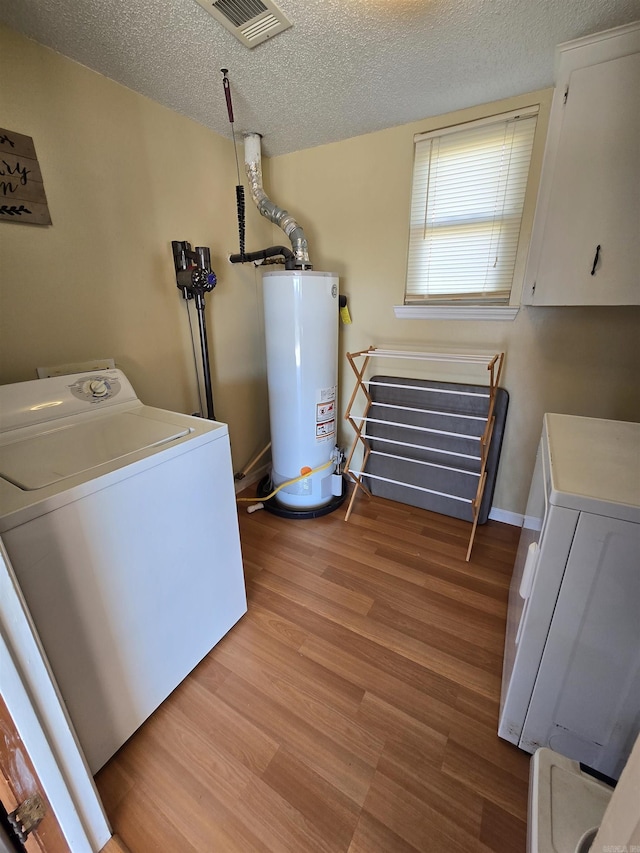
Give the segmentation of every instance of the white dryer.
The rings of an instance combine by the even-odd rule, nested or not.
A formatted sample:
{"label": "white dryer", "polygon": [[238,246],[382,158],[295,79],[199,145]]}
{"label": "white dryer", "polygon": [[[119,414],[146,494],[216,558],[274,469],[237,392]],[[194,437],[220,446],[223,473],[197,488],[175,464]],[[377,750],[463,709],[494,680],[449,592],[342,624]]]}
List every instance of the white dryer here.
{"label": "white dryer", "polygon": [[546,413],[517,556],[510,587],[498,735],[532,753],[544,746],[617,780],[640,730],[640,499],[640,424],[559,414]]}
{"label": "white dryer", "polygon": [[0,386],[0,532],[63,699],[92,772],[98,770],[247,611],[227,425],[142,405],[122,371],[111,370]]}

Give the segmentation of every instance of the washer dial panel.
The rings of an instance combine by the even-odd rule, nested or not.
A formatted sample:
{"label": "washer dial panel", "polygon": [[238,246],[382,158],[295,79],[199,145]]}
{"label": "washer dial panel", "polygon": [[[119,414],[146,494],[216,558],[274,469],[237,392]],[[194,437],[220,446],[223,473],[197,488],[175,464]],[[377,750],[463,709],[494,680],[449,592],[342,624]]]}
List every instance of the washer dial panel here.
{"label": "washer dial panel", "polygon": [[74,397],[85,402],[96,403],[110,399],[117,395],[121,388],[120,382],[112,376],[100,374],[82,376],[76,382],[68,387]]}

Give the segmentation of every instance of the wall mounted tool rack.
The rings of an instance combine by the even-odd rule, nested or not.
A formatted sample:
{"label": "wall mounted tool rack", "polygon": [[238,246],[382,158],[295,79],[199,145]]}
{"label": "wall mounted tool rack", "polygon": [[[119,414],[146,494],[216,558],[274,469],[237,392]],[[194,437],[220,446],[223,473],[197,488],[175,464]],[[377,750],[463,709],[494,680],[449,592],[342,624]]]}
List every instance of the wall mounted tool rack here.
{"label": "wall mounted tool rack", "polygon": [[[467,354],[443,352],[421,352],[385,349],[373,347],[346,356],[357,380],[344,416],[356,433],[345,466],[355,485],[344,520],[349,519],[358,490],[371,497],[373,488],[379,480],[386,487],[416,490],[442,504],[463,507],[447,514],[469,519],[472,526],[465,560],[470,559],[487,479],[487,464],[495,423],[498,392],[502,395],[500,405],[502,425],[506,414],[506,392],[499,388],[505,354]],[[392,363],[396,361],[456,363],[487,369],[488,385],[474,386],[440,383],[386,376],[365,377],[371,362],[377,358]],[[385,470],[385,466],[366,465],[378,456],[394,474],[392,478],[372,471]],[[354,453],[362,448],[362,462],[359,470],[352,467]],[[446,430],[433,426],[442,415],[446,419]],[[402,477],[402,473],[418,467],[421,475]],[[364,398],[363,415],[353,414],[357,402],[362,407],[362,394]],[[403,396],[409,398],[408,406],[397,403]],[[384,402],[384,394],[390,395],[394,402]]]}

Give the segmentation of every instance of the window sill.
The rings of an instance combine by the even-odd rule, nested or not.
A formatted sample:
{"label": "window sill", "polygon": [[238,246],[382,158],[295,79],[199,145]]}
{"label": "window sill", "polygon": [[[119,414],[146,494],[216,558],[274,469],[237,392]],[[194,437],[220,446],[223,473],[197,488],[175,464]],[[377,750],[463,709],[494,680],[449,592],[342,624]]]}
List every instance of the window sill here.
{"label": "window sill", "polygon": [[395,317],[401,319],[475,320],[514,321],[519,311],[519,306],[499,305],[491,306],[469,305],[435,305],[431,306],[423,305],[395,305],[394,309]]}

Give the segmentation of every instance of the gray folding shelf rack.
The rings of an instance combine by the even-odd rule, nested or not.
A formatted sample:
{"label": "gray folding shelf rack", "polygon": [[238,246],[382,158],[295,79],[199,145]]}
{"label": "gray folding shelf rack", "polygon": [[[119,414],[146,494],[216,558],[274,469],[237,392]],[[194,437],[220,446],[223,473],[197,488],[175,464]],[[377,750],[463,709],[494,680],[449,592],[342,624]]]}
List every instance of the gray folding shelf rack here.
{"label": "gray folding shelf rack", "polygon": [[[392,350],[372,347],[346,356],[357,378],[345,416],[354,429],[355,437],[345,466],[355,485],[344,519],[349,518],[356,495],[359,490],[470,521],[472,525],[466,559],[470,559],[477,524],[486,521],[491,503],[508,401],[507,391],[498,388],[505,354],[488,355]],[[432,361],[465,364],[487,368],[489,380],[488,386],[445,382],[385,375],[365,378],[371,358],[390,360]],[[360,391],[366,404],[362,416],[353,413]],[[358,445],[363,451],[360,469],[353,469],[352,462]]]}

